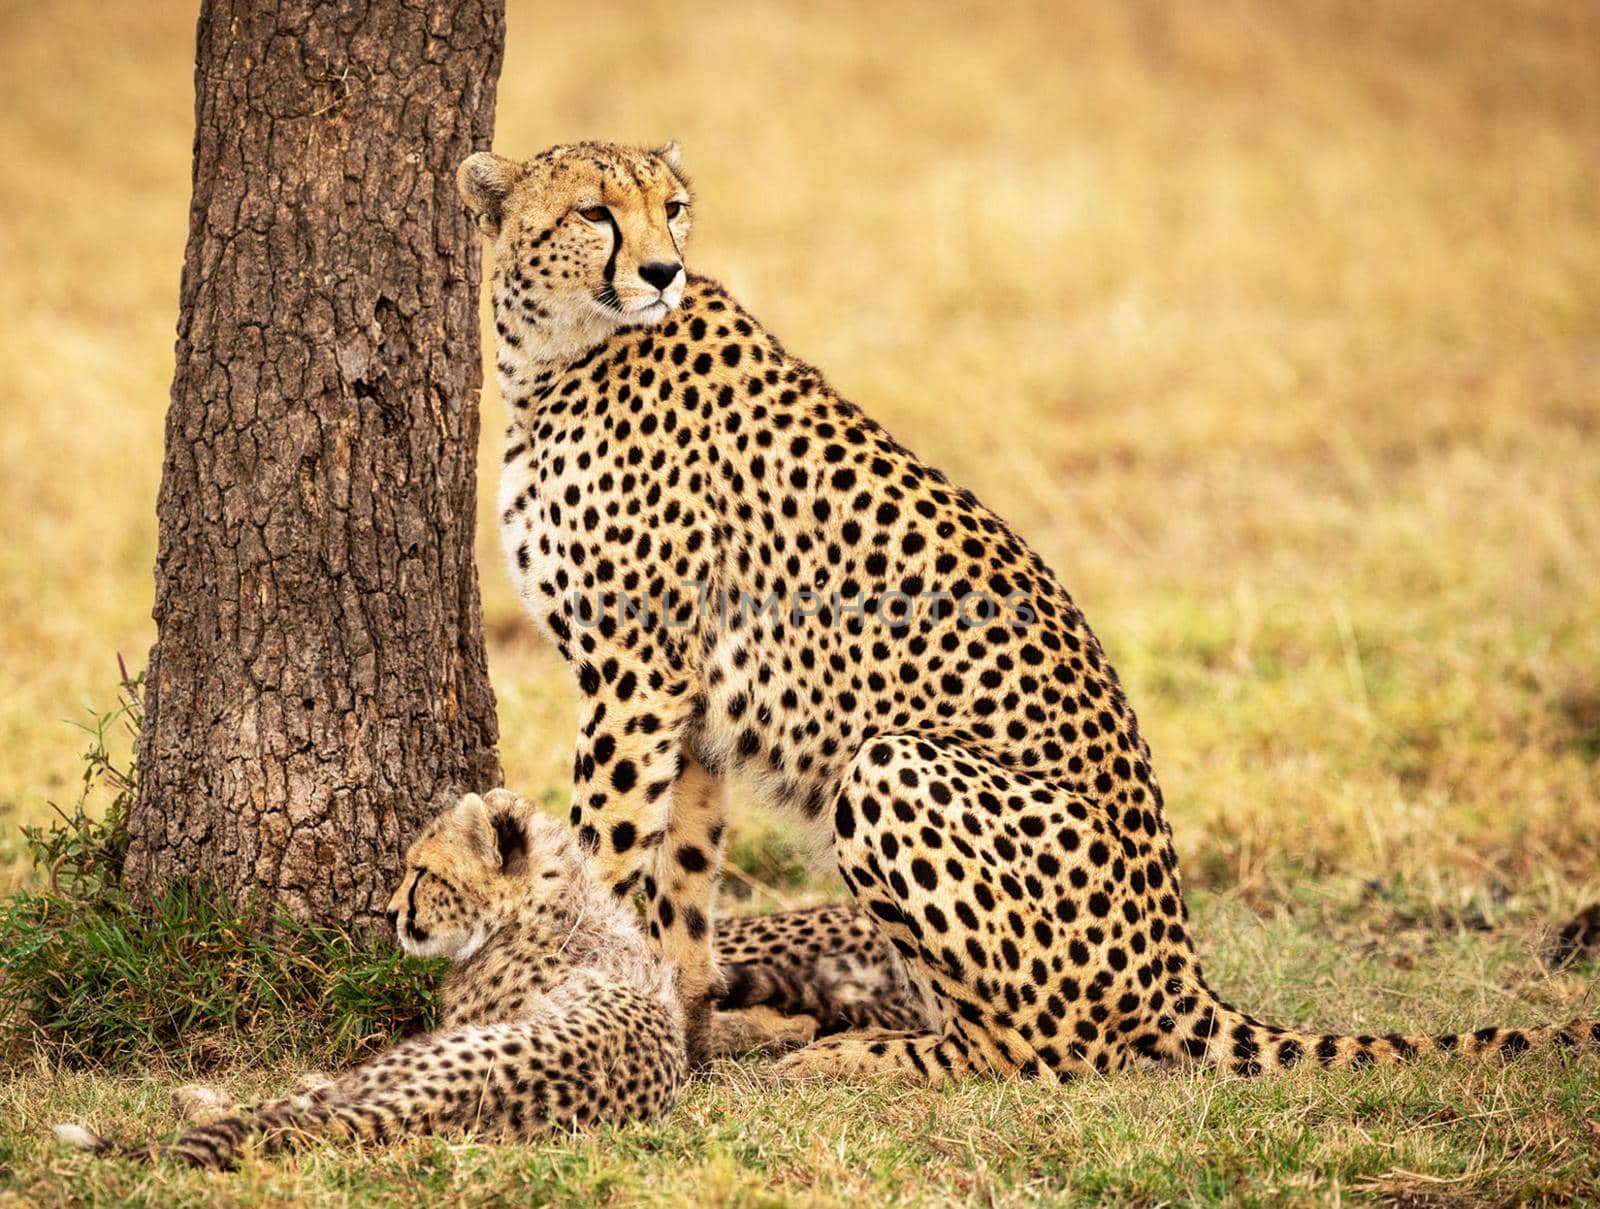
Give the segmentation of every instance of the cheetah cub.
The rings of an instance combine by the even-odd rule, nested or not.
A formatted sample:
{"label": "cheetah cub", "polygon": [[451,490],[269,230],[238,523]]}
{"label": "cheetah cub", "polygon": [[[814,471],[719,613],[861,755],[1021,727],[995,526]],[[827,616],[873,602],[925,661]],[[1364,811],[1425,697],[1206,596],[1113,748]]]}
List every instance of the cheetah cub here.
{"label": "cheetah cub", "polygon": [[694,206],[675,143],[656,150],[587,142],[550,148],[524,163],[481,152],[461,164],[458,186],[490,249],[499,384],[511,415],[500,492],[500,528],[513,577],[532,617],[571,665],[578,689],[571,820],[614,895],[645,890],[651,946],[676,967],[692,1059],[705,1055],[718,987],[711,918],[724,836],[723,780],[743,775],[767,801],[830,827],[842,878],[901,960],[926,1017],[826,1036],[782,1061],[791,1074],[888,1075],[933,1082],[964,1074],[1061,1076],[1191,1060],[1248,1073],[1303,1062],[1345,1067],[1447,1050],[1510,1056],[1539,1043],[1586,1049],[1600,1042],[1600,1022],[1433,1037],[1346,1036],[1269,1026],[1221,1000],[1206,981],[1193,944],[1161,788],[1133,709],[1094,632],[1058,577],[1003,519],[917,456],[783,345],[719,285],[684,268]]}
{"label": "cheetah cub", "polygon": [[863,911],[845,906],[828,905],[760,915],[717,919],[714,929],[714,952],[722,983],[707,1045],[711,1056],[737,1056],[759,1049],[773,1050],[803,1040],[867,1028],[902,1030],[927,1027],[936,1018],[912,985],[897,952]]}
{"label": "cheetah cub", "polygon": [[[249,1138],[270,1151],[323,1135],[380,1143],[409,1135],[461,1131],[521,1140],[548,1130],[662,1116],[678,1099],[686,1068],[681,1010],[669,975],[649,953],[634,912],[595,880],[589,863],[568,829],[507,790],[468,795],[433,821],[407,853],[408,871],[389,904],[389,916],[407,953],[448,958],[454,963],[441,991],[442,1025],[431,1034],[408,1041],[349,1072],[189,1128],[175,1142],[120,1148],[73,1124],[56,1127],[62,1139],[98,1153],[174,1159],[205,1168],[228,1168]],[[179,1106],[194,1116],[214,1108],[214,1098],[197,1092]]]}

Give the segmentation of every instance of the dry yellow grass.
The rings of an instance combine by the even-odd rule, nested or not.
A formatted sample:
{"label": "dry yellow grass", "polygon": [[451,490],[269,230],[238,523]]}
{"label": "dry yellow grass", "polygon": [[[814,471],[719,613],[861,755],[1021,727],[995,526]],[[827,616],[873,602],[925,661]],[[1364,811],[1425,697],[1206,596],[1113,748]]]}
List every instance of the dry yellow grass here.
{"label": "dry yellow grass", "polygon": [[[1190,883],[1226,897],[1204,911],[1202,941],[1241,997],[1344,1025],[1421,1010],[1450,1013],[1452,979],[1490,978],[1458,929],[1421,991],[1380,1005],[1319,961],[1318,930],[1355,915],[1339,941],[1384,943],[1396,913],[1430,926],[1506,925],[1521,1001],[1555,1014],[1583,1001],[1582,979],[1543,979],[1527,959],[1542,921],[1600,895],[1600,115],[1600,8],[1561,0],[1014,4],[843,3],[705,5],[656,2],[511,7],[497,146],[514,155],[570,138],[681,139],[700,194],[693,265],[726,281],[790,346],[1019,527],[1062,574],[1120,667],[1155,752]],[[35,820],[73,789],[80,739],[58,721],[110,696],[117,649],[138,665],[149,642],[153,511],[188,187],[193,6],[56,1],[0,8],[0,415],[0,667],[0,826]],[[560,795],[568,764],[568,677],[517,616],[490,525],[501,403],[486,395],[481,561],[508,780]],[[1248,905],[1302,939],[1295,968],[1225,921]],[[1361,881],[1379,878],[1399,905],[1373,913],[1358,904]],[[24,875],[10,837],[0,843],[0,882]]]}
{"label": "dry yellow grass", "polygon": [[[1560,866],[1581,879],[1600,840],[1600,567],[1600,16],[1588,5],[1305,4],[933,6],[910,4],[512,6],[497,145],[515,153],[576,136],[683,139],[702,199],[694,263],[726,280],[769,324],[910,442],[1014,520],[1072,585],[1129,681],[1162,768],[1184,854],[1226,882],[1261,878],[1277,860],[1382,874],[1430,865]],[[188,186],[192,37],[190,4],[111,6],[66,1],[0,13],[0,73],[12,83],[0,122],[0,404],[0,490],[8,534],[1,555],[0,811],[22,822],[71,789],[79,738],[59,721],[108,696],[117,649],[138,665],[149,642],[153,511]],[[509,779],[534,789],[559,787],[567,761],[567,679],[519,620],[495,547],[487,486],[480,544]],[[494,476],[501,404],[486,397],[483,477]]]}

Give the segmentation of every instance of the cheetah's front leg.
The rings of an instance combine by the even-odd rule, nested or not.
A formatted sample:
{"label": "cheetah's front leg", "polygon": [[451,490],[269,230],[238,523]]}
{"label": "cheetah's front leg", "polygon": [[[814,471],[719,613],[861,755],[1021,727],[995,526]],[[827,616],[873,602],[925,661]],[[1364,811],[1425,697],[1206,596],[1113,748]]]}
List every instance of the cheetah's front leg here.
{"label": "cheetah's front leg", "polygon": [[584,847],[593,853],[600,880],[621,898],[635,890],[652,862],[655,848],[665,841],[673,794],[683,769],[682,737],[692,709],[686,683],[678,682],[646,695],[633,672],[610,670],[609,678],[586,663],[580,670],[580,686],[586,697],[580,704],[570,817]]}
{"label": "cheetah's front leg", "polygon": [[683,736],[693,711],[687,681],[672,681],[647,691],[638,673],[611,665],[599,674],[586,665],[579,673],[584,694],[576,749],[571,817],[586,847],[594,852],[600,880],[621,897],[642,884],[649,902],[651,951],[675,964],[691,1059],[699,1063],[705,1057],[704,1034],[715,976],[709,923],[711,899],[720,868],[724,808],[720,782],[683,751]]}
{"label": "cheetah's front leg", "polygon": [[[218,1088],[207,1084],[192,1083],[183,1085],[174,1090],[171,1098],[174,1112],[180,1121],[197,1124],[204,1123],[239,1111],[244,1105]],[[333,1087],[337,1081],[335,1077],[316,1072],[309,1072],[300,1078],[289,1093],[289,1098],[311,1099]]]}
{"label": "cheetah's front leg", "polygon": [[672,797],[666,837],[657,854],[654,875],[645,882],[650,902],[649,933],[653,949],[674,965],[684,1016],[690,1061],[697,1066],[713,1056],[708,1039],[712,997],[719,988],[711,926],[716,889],[720,880],[725,819],[723,784],[696,761],[688,757]]}

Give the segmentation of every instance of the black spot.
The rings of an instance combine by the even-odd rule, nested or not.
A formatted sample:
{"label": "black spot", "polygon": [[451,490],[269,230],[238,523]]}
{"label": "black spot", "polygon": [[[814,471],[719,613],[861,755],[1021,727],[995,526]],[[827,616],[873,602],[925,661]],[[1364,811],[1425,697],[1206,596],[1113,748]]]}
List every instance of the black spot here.
{"label": "black spot", "polygon": [[697,847],[686,845],[678,849],[677,856],[677,861],[684,870],[691,873],[697,873],[705,871],[708,866],[708,861],[704,853]]}
{"label": "black spot", "polygon": [[1408,1061],[1414,1058],[1416,1054],[1416,1047],[1410,1040],[1398,1034],[1390,1034],[1385,1037],[1399,1059]]}
{"label": "black spot", "polygon": [[901,924],[905,921],[902,913],[894,904],[881,900],[871,900],[868,905],[870,910],[880,919],[888,924]]}
{"label": "black spot", "polygon": [[1234,1032],[1233,1054],[1237,1061],[1234,1070],[1241,1075],[1254,1075],[1260,1073],[1260,1066],[1258,1061],[1259,1047],[1252,1029],[1247,1025],[1239,1025]]}
{"label": "black spot", "polygon": [[834,824],[836,835],[845,839],[852,838],[855,833],[855,820],[853,811],[848,801],[841,795],[836,803]]}
{"label": "black spot", "polygon": [[705,915],[699,908],[690,906],[683,910],[684,927],[692,940],[702,940],[706,934],[707,926]]}

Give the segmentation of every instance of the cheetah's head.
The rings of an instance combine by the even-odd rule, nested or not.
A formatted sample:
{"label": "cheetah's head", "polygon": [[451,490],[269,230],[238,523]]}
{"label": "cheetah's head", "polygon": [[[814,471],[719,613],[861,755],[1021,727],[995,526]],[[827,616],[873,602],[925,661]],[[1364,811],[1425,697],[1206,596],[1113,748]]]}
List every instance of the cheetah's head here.
{"label": "cheetah's head", "polygon": [[570,829],[509,790],[495,789],[485,795],[469,794],[434,819],[407,851],[407,871],[389,903],[387,914],[403,950],[415,956],[443,956],[459,962],[468,959],[501,926],[528,911],[554,905],[571,892],[575,879],[587,876],[587,866]]}
{"label": "cheetah's head", "polygon": [[682,254],[691,226],[690,193],[680,168],[678,144],[671,142],[656,150],[646,150],[608,143],[583,143],[555,146],[523,164],[488,152],[471,155],[458,169],[458,190],[491,246],[496,318],[503,339],[520,340],[542,325],[579,322],[604,329],[653,323],[679,305],[685,282]]}

